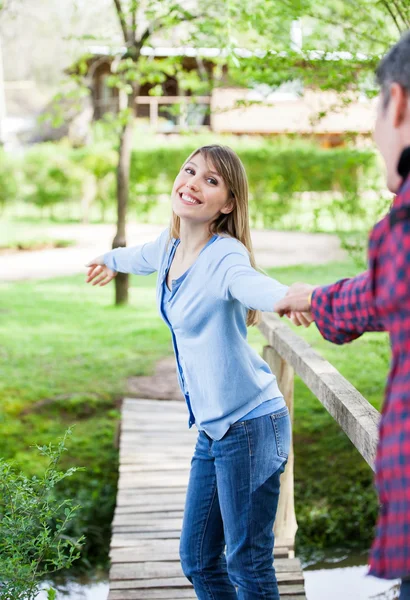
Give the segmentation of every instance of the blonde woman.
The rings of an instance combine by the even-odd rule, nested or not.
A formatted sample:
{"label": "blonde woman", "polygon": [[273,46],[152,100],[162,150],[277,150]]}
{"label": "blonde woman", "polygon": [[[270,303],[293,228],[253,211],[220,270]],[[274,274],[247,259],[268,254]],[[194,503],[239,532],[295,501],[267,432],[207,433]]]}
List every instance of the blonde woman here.
{"label": "blonde woman", "polygon": [[250,235],[248,212],[248,188],[245,170],[239,158],[230,148],[213,145],[199,148],[189,156],[175,179],[172,191],[172,223],[155,241],[135,247],[115,249],[90,262],[87,283],[106,285],[119,272],[146,275],[158,270],[157,301],[159,312],[171,331],[179,382],[187,403],[190,427],[195,423],[199,431],[191,466],[180,544],[180,556],[183,572],[193,585],[200,600],[263,599],[277,600],[279,596],[273,561],[273,528],[277,507],[281,474],[284,470],[290,446],[291,428],[288,410],[275,378],[266,362],[247,343],[247,326],[257,324],[260,311],[272,311],[275,303],[284,297],[288,288],[256,270]]}

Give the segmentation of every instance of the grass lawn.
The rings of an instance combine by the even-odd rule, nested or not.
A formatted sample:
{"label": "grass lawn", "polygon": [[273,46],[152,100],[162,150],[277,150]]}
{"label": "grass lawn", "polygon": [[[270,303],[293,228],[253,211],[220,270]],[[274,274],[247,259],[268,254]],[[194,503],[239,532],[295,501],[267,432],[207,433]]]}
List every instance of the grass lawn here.
{"label": "grass lawn", "polygon": [[[149,374],[157,360],[172,352],[169,331],[157,314],[155,303],[155,276],[132,278],[130,306],[118,308],[112,306],[113,289],[87,287],[82,276],[1,285],[0,360],[0,457],[13,458],[29,473],[37,473],[42,463],[30,445],[54,441],[71,424],[76,423],[66,463],[87,467],[86,473],[77,473],[61,492],[75,497],[84,507],[72,535],[85,532],[88,539],[87,556],[93,564],[104,562],[110,533],[109,526],[114,503],[117,472],[117,453],[113,443],[118,417],[118,400],[124,395],[127,376]],[[370,469],[315,397],[298,379],[295,386],[295,415],[296,497],[300,547],[351,544],[357,540],[365,548],[371,538],[376,506]],[[324,341],[315,328],[297,330],[348,378],[373,405],[380,408],[389,359],[388,341],[385,334],[368,334],[350,346],[338,347]],[[271,275],[286,283],[297,280],[324,283],[357,272],[353,262],[314,267],[295,267],[270,270]],[[262,335],[252,327],[249,336],[250,342],[260,351],[264,343]]]}
{"label": "grass lawn", "polygon": [[75,242],[59,237],[50,236],[47,230],[48,226],[47,222],[41,221],[36,221],[32,222],[28,221],[21,221],[11,218],[3,217],[0,223],[0,252],[5,249],[20,250],[35,250],[50,247],[66,247],[71,245]]}

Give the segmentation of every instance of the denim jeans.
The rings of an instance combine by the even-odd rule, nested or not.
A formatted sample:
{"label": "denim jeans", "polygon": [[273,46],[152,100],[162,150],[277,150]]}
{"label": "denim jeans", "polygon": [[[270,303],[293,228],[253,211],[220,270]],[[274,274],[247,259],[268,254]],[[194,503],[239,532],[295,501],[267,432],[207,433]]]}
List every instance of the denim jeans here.
{"label": "denim jeans", "polygon": [[410,579],[405,578],[407,579],[402,580],[400,589],[400,593],[399,600],[410,600]]}
{"label": "denim jeans", "polygon": [[201,600],[279,600],[279,595],[273,562],[274,535],[272,530],[277,510],[280,482],[280,475],[284,470],[289,453],[291,438],[291,426],[288,409],[284,407],[271,414],[233,424],[221,440],[215,441],[202,431],[199,432],[191,466],[180,544],[180,558],[184,574],[193,585],[197,596]]}

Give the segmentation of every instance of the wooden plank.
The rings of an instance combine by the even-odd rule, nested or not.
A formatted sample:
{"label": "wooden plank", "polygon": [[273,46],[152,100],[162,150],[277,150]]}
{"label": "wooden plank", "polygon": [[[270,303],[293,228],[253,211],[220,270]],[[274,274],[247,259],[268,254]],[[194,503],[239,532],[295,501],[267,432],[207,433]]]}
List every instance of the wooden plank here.
{"label": "wooden plank", "polygon": [[163,489],[169,486],[170,493],[174,488],[182,489],[184,481],[186,484],[188,480],[188,474],[184,477],[176,475],[175,472],[170,471],[166,476],[164,473],[156,474],[147,474],[148,479],[144,480],[145,473],[137,473],[121,475],[118,481],[118,492],[127,491],[134,489],[143,492],[152,488],[154,492],[156,488]]}
{"label": "wooden plank", "polygon": [[156,452],[160,451],[162,454],[166,454],[171,445],[174,451],[180,452],[183,456],[188,456],[191,452],[193,455],[195,444],[193,439],[184,444],[184,440],[179,436],[175,436],[171,439],[170,437],[163,439],[158,438],[157,440],[152,439],[152,436],[144,438],[139,434],[126,439],[121,438],[119,446],[120,451],[133,452],[137,453],[142,450],[146,452],[152,451]]}
{"label": "wooden plank", "polygon": [[262,320],[259,327],[271,346],[278,352],[283,359],[293,367],[295,371],[341,427],[364,458],[373,469],[378,438],[378,426],[380,418],[379,412],[325,359],[315,352],[309,344],[295,333],[276,316],[270,313],[263,313]]}
{"label": "wooden plank", "polygon": [[[137,563],[125,563],[127,564],[117,563],[112,565],[109,576],[111,581],[141,579],[141,578],[168,577],[172,577],[181,576],[182,570],[179,560],[167,561],[155,562],[149,561]],[[274,564],[276,573],[278,578],[281,582],[288,581],[303,581],[303,576],[300,565],[299,559],[289,559],[283,558],[275,560]]]}
{"label": "wooden plank", "polygon": [[112,523],[113,526],[132,525],[144,524],[152,522],[163,521],[170,518],[170,519],[183,518],[183,512],[182,507],[180,510],[170,511],[165,510],[161,511],[151,511],[151,513],[145,514],[138,513],[136,514],[116,514]]}
{"label": "wooden plank", "polygon": [[182,505],[185,500],[185,496],[184,499],[181,501],[177,499],[173,499],[166,502],[160,502],[157,498],[155,504],[147,504],[143,503],[136,505],[131,497],[128,504],[124,501],[122,505],[116,507],[115,515],[145,514],[167,510],[180,510]]}
{"label": "wooden plank", "polygon": [[[145,586],[140,585],[141,580],[148,580],[155,581],[158,577],[158,582],[167,578],[185,578],[179,563],[173,562],[161,562],[159,563],[139,563],[133,565],[134,569],[133,572],[115,569],[115,566],[110,572],[110,589],[133,589]],[[282,572],[276,571],[277,580],[280,585],[288,585],[303,584],[304,580],[303,573],[299,571],[293,572]],[[147,587],[161,587],[156,585]],[[139,565],[139,569],[134,568]]]}
{"label": "wooden plank", "polygon": [[[109,593],[108,600],[184,600],[182,599],[196,600],[197,596],[193,589],[180,589],[176,590],[156,589],[149,589],[145,590],[114,590]],[[296,594],[291,593],[289,594],[282,591],[281,596],[286,597],[286,600],[307,600],[304,591]]]}
{"label": "wooden plank", "polygon": [[147,488],[142,489],[137,487],[126,489],[118,494],[122,497],[133,496],[137,500],[138,496],[143,498],[149,495],[156,495],[158,500],[165,501],[167,496],[171,498],[173,494],[186,494],[186,486],[166,486],[168,487],[158,486],[159,487],[152,486],[153,489]]}
{"label": "wooden plank", "polygon": [[[186,424],[184,419],[177,415],[173,415],[170,413],[163,415],[163,420],[159,421],[153,418],[152,414],[147,413],[147,417],[135,416],[130,417],[129,414],[125,416],[125,421],[121,426],[121,431],[128,431],[126,430],[149,432],[162,433],[170,431],[173,431],[174,426],[177,427],[183,431]],[[186,432],[193,437],[195,437],[197,432],[196,428],[192,428],[189,430],[187,426]]]}
{"label": "wooden plank", "polygon": [[[177,559],[179,555],[179,538],[171,539],[137,539],[121,534],[121,537],[117,536],[112,536],[110,556],[112,563],[118,563],[143,562],[148,558],[156,561]],[[286,558],[288,555],[288,548],[279,546],[274,548],[274,554],[275,558]]]}
{"label": "wooden plank", "polygon": [[113,531],[116,533],[129,533],[139,531],[146,531],[181,530],[182,526],[182,516],[177,518],[166,517],[161,519],[153,518],[140,519],[137,523],[133,522],[123,523],[124,524],[113,523]]}
{"label": "wooden plank", "polygon": [[186,405],[184,401],[168,400],[137,399],[133,398],[124,398],[122,404],[122,411],[124,412],[127,410],[141,410],[146,407],[150,412],[156,410],[164,411],[168,408],[173,410],[173,411],[177,410],[186,411]]}
{"label": "wooden plank", "polygon": [[119,473],[124,474],[138,472],[151,472],[155,473],[163,471],[183,470],[190,466],[190,461],[187,459],[181,461],[171,460],[167,462],[165,459],[159,465],[158,462],[149,462],[135,461],[131,464],[122,464],[119,468]]}
{"label": "wooden plank", "polygon": [[[129,579],[111,579],[110,589],[138,589],[164,587],[176,587],[180,588],[187,587],[191,587],[191,585],[184,575],[181,569],[172,569],[178,574],[168,574],[163,577],[157,572],[152,578],[145,577]],[[290,586],[294,591],[296,586],[304,583],[304,579],[302,574],[294,573],[282,573],[277,576],[279,587],[283,590]]]}
{"label": "wooden plank", "polygon": [[151,539],[156,540],[180,539],[181,530],[180,528],[175,530],[164,530],[160,531],[156,530],[138,532],[115,534],[111,540],[111,548],[122,547],[122,548],[129,547],[133,547],[134,541],[143,540],[147,540]]}
{"label": "wooden plank", "polygon": [[[173,600],[181,600],[184,598],[196,599],[197,597],[193,588],[174,588],[149,588],[133,590],[111,590],[107,600],[158,600],[162,599]],[[293,586],[289,586],[279,587],[279,590],[281,598],[286,598],[286,600],[306,600],[306,598],[303,586],[297,585]]]}
{"label": "wooden plank", "polygon": [[171,487],[187,485],[189,474],[189,470],[183,471],[174,471],[149,473],[145,473],[136,472],[121,474],[118,481],[118,490],[133,488],[141,489],[170,486]]}
{"label": "wooden plank", "polygon": [[136,590],[114,590],[109,592],[108,600],[170,600],[197,599],[197,596],[193,589],[177,589],[179,590],[171,589],[151,589],[134,591]]}

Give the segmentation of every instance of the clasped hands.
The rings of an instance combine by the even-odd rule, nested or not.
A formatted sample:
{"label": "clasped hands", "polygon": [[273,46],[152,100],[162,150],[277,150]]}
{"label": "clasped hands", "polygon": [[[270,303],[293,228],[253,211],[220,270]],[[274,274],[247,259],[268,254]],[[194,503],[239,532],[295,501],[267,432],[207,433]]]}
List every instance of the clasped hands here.
{"label": "clasped hands", "polygon": [[295,325],[307,327],[314,321],[310,309],[310,298],[311,294],[314,289],[314,286],[308,284],[298,283],[294,283],[289,288],[285,297],[274,306],[274,311],[278,313],[280,317],[287,316]]}

